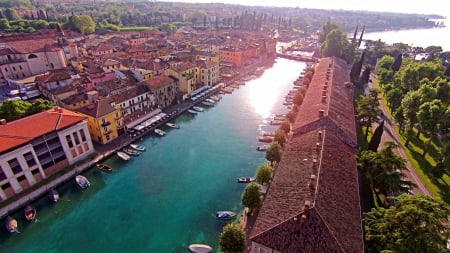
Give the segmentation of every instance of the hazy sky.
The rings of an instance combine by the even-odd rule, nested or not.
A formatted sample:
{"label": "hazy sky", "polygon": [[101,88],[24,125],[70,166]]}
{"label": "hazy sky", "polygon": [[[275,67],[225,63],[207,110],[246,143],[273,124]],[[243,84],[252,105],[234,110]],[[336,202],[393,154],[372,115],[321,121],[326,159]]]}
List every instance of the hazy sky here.
{"label": "hazy sky", "polygon": [[[370,1],[372,0],[173,0],[171,1],[186,2],[200,2],[204,3],[219,2],[233,4],[237,4],[253,6],[281,6],[306,8],[329,9],[360,10],[362,10],[396,12],[408,13],[429,14],[438,14],[448,16],[450,16],[450,1],[446,0],[378,0]],[[171,0],[162,0],[166,2]]]}

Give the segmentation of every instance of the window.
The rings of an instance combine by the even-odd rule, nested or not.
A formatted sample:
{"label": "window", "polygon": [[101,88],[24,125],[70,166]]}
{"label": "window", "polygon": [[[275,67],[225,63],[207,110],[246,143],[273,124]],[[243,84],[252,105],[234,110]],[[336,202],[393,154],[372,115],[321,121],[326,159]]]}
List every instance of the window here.
{"label": "window", "polygon": [[14,158],[10,160],[9,159],[8,163],[10,167],[14,174],[18,174],[18,173],[22,172],[22,168],[21,168],[20,164],[16,158]]}
{"label": "window", "polygon": [[28,57],[28,59],[30,59],[39,58],[34,54],[30,54]]}
{"label": "window", "polygon": [[4,184],[1,186],[2,190],[6,190],[6,189],[10,188],[10,183],[5,183],[7,184]]}
{"label": "window", "polygon": [[81,141],[84,142],[86,141],[86,137],[83,129],[79,130],[79,132],[81,137]]}
{"label": "window", "polygon": [[39,169],[35,169],[31,171],[33,175],[35,175],[39,173]]}
{"label": "window", "polygon": [[0,181],[5,180],[7,178],[3,171],[3,170],[0,166]]}
{"label": "window", "polygon": [[23,175],[19,177],[16,179],[20,182],[21,182],[26,179],[25,175]]}
{"label": "window", "polygon": [[13,68],[13,71],[17,71],[16,70],[15,66],[11,67]]}
{"label": "window", "polygon": [[74,146],[72,142],[71,136],[70,135],[66,135],[66,141],[68,145],[69,148],[72,148]]}
{"label": "window", "polygon": [[22,66],[20,65],[19,64],[19,69],[22,70]]}
{"label": "window", "polygon": [[32,166],[36,165],[36,162],[32,153],[30,152],[28,152],[23,155],[25,160],[26,160],[28,167],[32,167]]}
{"label": "window", "polygon": [[80,141],[78,136],[76,132],[74,134],[73,132],[73,137],[75,141],[75,144],[78,145],[80,144]]}

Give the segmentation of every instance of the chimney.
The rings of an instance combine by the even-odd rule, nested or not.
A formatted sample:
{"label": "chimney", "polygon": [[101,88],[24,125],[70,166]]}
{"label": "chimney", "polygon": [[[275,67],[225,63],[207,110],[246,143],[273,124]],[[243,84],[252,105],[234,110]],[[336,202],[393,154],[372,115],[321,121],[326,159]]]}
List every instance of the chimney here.
{"label": "chimney", "polygon": [[322,139],[322,131],[319,131],[318,134],[318,138],[321,139]]}
{"label": "chimney", "polygon": [[4,126],[4,125],[8,124],[7,123],[6,119],[0,119],[0,125]]}
{"label": "chimney", "polygon": [[327,96],[325,95],[323,95],[321,101],[322,103],[326,103]]}
{"label": "chimney", "polygon": [[320,110],[319,111],[319,117],[323,117],[325,112],[326,111],[322,109]]}
{"label": "chimney", "polygon": [[304,210],[306,211],[310,208],[311,204],[312,203],[308,200],[307,199],[304,203]]}
{"label": "chimney", "polygon": [[312,174],[314,175],[311,175],[310,179],[309,184],[308,184],[310,188],[314,188],[315,187],[316,175]]}
{"label": "chimney", "polygon": [[61,109],[57,106],[56,106],[52,109],[54,109],[54,112],[59,112],[59,109]]}
{"label": "chimney", "polygon": [[322,143],[318,142],[316,144],[316,151],[320,151],[320,148],[321,144]]}

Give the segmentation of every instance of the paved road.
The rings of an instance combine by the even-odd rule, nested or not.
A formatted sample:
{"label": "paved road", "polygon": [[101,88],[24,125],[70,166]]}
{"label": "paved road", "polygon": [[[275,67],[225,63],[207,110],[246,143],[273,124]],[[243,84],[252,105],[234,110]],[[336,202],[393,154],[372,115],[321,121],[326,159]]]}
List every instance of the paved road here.
{"label": "paved road", "polygon": [[[404,151],[404,146],[400,141],[394,128],[395,122],[388,117],[388,110],[385,106],[384,103],[380,103],[380,108],[382,112],[381,117],[385,122],[384,127],[384,131],[382,137],[381,143],[388,141],[394,142],[400,146],[396,151],[402,158],[406,160],[406,164],[408,169],[405,173],[408,180],[416,184],[418,186],[410,191],[414,194],[421,194],[425,195],[432,196],[431,192],[427,188],[417,174],[408,159]],[[370,88],[379,88],[374,82],[370,82],[369,85]],[[378,123],[374,123],[373,128],[374,130],[378,125]],[[372,80],[374,80],[374,76],[372,76]]]}

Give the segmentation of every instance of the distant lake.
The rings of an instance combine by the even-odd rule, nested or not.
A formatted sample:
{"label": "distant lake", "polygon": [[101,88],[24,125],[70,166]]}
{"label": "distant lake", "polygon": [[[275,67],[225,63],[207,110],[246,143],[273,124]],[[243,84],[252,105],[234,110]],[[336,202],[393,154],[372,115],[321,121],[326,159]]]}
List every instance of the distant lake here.
{"label": "distant lake", "polygon": [[429,46],[441,46],[444,51],[450,51],[450,40],[447,38],[450,33],[450,21],[445,20],[446,27],[426,29],[412,29],[408,30],[388,31],[368,33],[364,33],[363,39],[377,40],[380,39],[384,42],[388,44],[392,44],[400,42],[407,44],[410,46],[419,46],[425,48]]}

